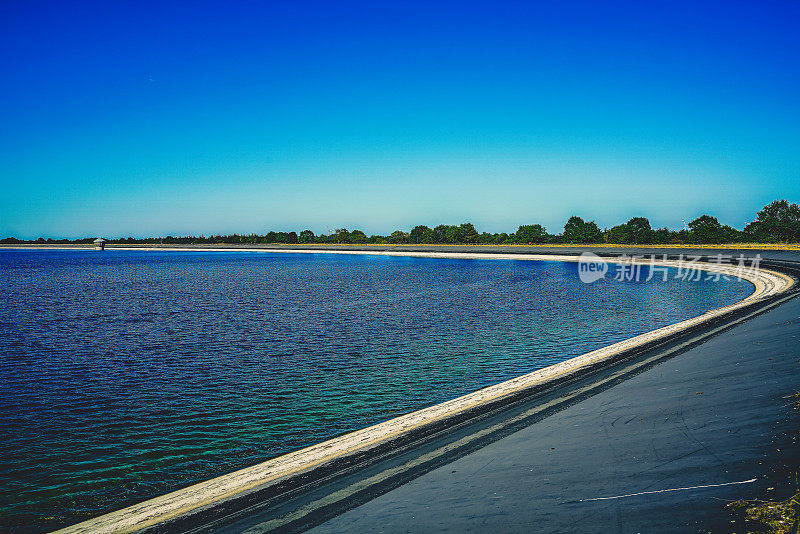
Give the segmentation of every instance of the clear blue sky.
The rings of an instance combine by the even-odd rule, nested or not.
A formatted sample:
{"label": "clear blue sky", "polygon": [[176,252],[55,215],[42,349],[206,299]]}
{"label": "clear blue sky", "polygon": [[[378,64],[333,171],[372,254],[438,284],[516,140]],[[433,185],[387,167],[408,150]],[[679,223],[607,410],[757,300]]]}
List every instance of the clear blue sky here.
{"label": "clear blue sky", "polygon": [[776,198],[800,199],[800,2],[591,2],[301,2],[47,2],[9,0],[0,5],[0,236],[45,237],[178,235],[311,229],[318,233],[340,226],[378,234],[413,225],[470,222],[485,231],[513,231],[518,224],[541,223],[555,234],[573,213],[607,227],[637,215],[649,216],[653,225],[675,228],[705,212],[741,229],[761,206]]}

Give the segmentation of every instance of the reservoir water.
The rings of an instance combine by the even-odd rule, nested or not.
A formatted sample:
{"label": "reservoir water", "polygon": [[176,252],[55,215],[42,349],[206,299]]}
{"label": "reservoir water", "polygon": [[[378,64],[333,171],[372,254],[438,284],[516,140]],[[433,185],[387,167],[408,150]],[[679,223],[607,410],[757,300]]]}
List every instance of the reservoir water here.
{"label": "reservoir water", "polygon": [[241,252],[0,250],[0,531],[40,532],[87,519],[416,409],[431,405],[745,298],[752,290],[751,283],[735,280],[616,281],[608,277],[592,284],[580,283],[575,263],[499,260]]}

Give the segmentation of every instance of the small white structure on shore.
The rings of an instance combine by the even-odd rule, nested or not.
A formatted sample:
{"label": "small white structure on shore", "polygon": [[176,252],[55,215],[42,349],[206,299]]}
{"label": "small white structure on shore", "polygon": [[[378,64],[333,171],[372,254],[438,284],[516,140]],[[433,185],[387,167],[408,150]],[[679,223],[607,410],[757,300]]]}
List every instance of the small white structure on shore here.
{"label": "small white structure on shore", "polygon": [[107,241],[102,238],[98,238],[93,241],[96,250],[104,250],[105,244]]}

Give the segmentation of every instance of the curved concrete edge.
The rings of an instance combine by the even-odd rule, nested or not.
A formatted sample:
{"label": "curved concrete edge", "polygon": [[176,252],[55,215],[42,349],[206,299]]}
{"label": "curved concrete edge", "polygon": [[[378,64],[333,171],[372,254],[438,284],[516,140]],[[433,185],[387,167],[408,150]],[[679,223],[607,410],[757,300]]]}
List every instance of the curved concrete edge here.
{"label": "curved concrete edge", "polygon": [[[254,489],[276,484],[335,460],[366,451],[404,434],[449,418],[530,388],[539,387],[594,366],[630,349],[661,339],[759,301],[787,291],[794,285],[794,279],[782,273],[763,269],[751,271],[739,269],[733,265],[683,262],[676,260],[651,261],[632,258],[626,261],[633,263],[702,270],[722,276],[741,277],[754,285],[753,293],[739,302],[709,311],[699,316],[654,330],[442,403],[401,416],[286,454],[247,468],[184,488],[56,531],[65,534],[135,532],[201,509],[207,508]],[[578,262],[578,256],[564,256],[521,254],[442,253],[436,252],[278,250],[252,249],[258,252],[359,254],[426,257]],[[611,264],[622,262],[607,259]]]}

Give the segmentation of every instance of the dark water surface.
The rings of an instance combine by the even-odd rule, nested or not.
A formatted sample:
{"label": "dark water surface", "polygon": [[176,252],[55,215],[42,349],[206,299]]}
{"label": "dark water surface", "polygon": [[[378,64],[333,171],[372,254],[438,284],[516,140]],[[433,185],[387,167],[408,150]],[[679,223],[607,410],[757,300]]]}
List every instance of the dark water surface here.
{"label": "dark water surface", "polygon": [[0,251],[0,531],[42,531],[80,521],[377,422],[454,397],[736,301],[751,293],[752,285],[741,281],[683,281],[624,282],[605,280],[589,285],[579,282],[576,263],[239,252],[56,251]]}

